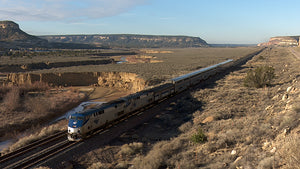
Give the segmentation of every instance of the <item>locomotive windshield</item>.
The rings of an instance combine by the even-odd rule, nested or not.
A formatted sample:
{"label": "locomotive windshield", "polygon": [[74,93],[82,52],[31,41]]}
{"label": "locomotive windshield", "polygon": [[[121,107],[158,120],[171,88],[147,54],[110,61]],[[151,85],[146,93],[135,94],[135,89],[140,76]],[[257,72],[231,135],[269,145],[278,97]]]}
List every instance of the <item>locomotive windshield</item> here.
{"label": "locomotive windshield", "polygon": [[75,120],[84,120],[84,117],[82,116],[76,116],[72,115],[71,114],[70,119]]}

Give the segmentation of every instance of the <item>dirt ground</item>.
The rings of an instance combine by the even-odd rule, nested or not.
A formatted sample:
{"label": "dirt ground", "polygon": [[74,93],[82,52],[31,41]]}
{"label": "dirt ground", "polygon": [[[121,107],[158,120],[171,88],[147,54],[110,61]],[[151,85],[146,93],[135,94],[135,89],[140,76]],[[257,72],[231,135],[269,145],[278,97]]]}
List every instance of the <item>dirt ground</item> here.
{"label": "dirt ground", "polygon": [[[245,168],[299,168],[300,154],[298,150],[300,146],[300,79],[299,58],[288,48],[268,48],[239,69],[234,71],[212,84],[208,85],[201,89],[195,89],[184,97],[172,103],[167,107],[162,108],[161,113],[147,123],[125,133],[109,145],[86,154],[74,160],[74,164],[78,164],[87,168],[142,168],[146,169],[169,168],[236,168],[240,169]],[[269,87],[261,88],[252,88],[244,87],[243,81],[248,71],[262,65],[267,65],[275,68],[276,78]],[[203,143],[194,143],[191,138],[199,133],[205,135]]]}
{"label": "dirt ground", "polygon": [[131,94],[131,91],[128,91],[124,89],[113,88],[105,87],[87,87],[84,86],[80,87],[72,87],[72,88],[82,92],[86,92],[87,96],[87,99],[85,100],[92,100],[102,102],[106,102],[117,99],[121,97],[127,96],[127,95]]}

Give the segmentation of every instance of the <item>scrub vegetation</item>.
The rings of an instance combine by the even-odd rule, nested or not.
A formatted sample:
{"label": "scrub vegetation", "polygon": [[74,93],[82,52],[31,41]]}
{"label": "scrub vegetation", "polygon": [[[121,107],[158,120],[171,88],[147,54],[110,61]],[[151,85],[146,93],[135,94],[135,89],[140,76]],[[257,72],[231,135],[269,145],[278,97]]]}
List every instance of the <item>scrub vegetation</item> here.
{"label": "scrub vegetation", "polygon": [[45,83],[38,82],[33,84],[26,84],[17,86],[13,85],[4,85],[0,87],[0,119],[5,119],[5,121],[2,121],[0,127],[0,134],[5,137],[10,137],[18,135],[18,133],[22,131],[31,130],[39,126],[39,127],[62,115],[85,99],[86,95],[75,90],[62,90],[58,88],[51,88]]}
{"label": "scrub vegetation", "polygon": [[251,70],[247,72],[247,74],[244,80],[244,85],[247,87],[253,87],[260,88],[270,86],[272,81],[275,77],[275,69],[272,67],[268,66],[264,65],[266,66],[261,66],[256,68],[255,70]]}

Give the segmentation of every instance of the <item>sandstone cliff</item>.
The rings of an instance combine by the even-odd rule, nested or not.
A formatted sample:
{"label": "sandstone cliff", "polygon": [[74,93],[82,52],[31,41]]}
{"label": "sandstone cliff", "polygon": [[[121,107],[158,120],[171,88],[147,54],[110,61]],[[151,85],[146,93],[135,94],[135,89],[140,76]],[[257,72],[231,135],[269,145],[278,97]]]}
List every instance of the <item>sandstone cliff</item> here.
{"label": "sandstone cliff", "polygon": [[279,46],[288,47],[295,46],[299,46],[299,40],[300,36],[277,36],[279,37],[274,37],[270,38],[269,42],[263,43],[258,44],[258,46]]}
{"label": "sandstone cliff", "polygon": [[145,85],[145,81],[142,79],[137,77],[137,75],[133,73],[119,72],[84,72],[80,73],[72,72],[66,73],[39,73],[41,74],[35,73],[12,73],[7,75],[7,79],[5,83],[9,83],[18,85],[25,84],[31,84],[35,82],[43,82],[47,83],[52,86],[88,86],[92,85],[104,87],[111,87],[124,89],[129,90],[136,92],[144,89]]}
{"label": "sandstone cliff", "polygon": [[151,47],[149,48],[158,47],[206,47],[209,45],[205,41],[198,37],[180,36],[170,36],[148,35],[141,35],[119,34],[112,34],[108,35],[102,34],[96,35],[58,35],[40,36],[41,38],[46,39],[50,42],[71,43],[97,44],[98,45],[112,47]]}

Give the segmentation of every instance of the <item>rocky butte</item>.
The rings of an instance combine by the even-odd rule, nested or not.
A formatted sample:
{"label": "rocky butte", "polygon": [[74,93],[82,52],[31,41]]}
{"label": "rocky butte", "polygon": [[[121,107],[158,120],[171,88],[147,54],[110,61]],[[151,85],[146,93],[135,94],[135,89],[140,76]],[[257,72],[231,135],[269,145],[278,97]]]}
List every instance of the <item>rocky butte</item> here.
{"label": "rocky butte", "polygon": [[279,37],[275,37],[269,38],[271,39],[267,42],[265,43],[261,43],[257,45],[259,46],[277,46],[288,47],[299,46],[299,40],[300,36],[277,36]]}
{"label": "rocky butte", "polygon": [[75,43],[92,44],[105,46],[112,47],[134,47],[149,48],[172,47],[208,47],[208,44],[202,39],[198,37],[182,36],[172,36],[150,35],[146,35],[124,34],[96,34],[94,35],[56,35],[40,36],[40,38],[46,39],[50,42],[71,43]]}
{"label": "rocky butte", "polygon": [[18,24],[12,21],[0,21],[0,43],[2,47],[7,47],[11,48],[16,47],[23,47],[35,45],[35,46],[39,46],[43,45],[45,46],[48,42],[48,41],[26,33],[20,29]]}

